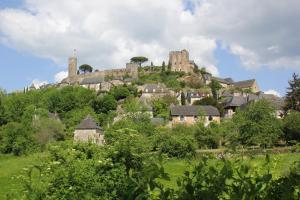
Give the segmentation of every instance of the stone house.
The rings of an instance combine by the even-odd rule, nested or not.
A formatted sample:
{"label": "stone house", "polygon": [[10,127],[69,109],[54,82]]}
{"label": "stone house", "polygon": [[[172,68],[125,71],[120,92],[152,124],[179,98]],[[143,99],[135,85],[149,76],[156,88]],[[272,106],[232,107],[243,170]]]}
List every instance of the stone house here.
{"label": "stone house", "polygon": [[247,80],[235,82],[233,84],[234,87],[239,88],[243,90],[247,90],[247,89],[254,93],[259,92],[259,90],[260,90],[256,80],[254,79],[249,79],[251,80]]}
{"label": "stone house", "polygon": [[101,129],[91,117],[92,116],[88,116],[83,120],[82,120],[75,130],[74,135],[74,141],[77,142],[90,142],[101,145],[105,145],[103,144],[105,143],[103,130]]}
{"label": "stone house", "polygon": [[233,114],[234,115],[238,108],[240,108],[240,107],[248,102],[247,97],[239,96],[227,96],[222,103],[223,104],[224,112],[224,117],[227,118],[232,118]]}
{"label": "stone house", "polygon": [[171,106],[170,109],[171,111],[172,125],[181,124],[191,125],[202,120],[204,121],[204,125],[207,126],[212,122],[220,123],[220,114],[217,108],[214,107],[209,105],[200,106],[196,105],[182,105],[180,106]]}
{"label": "stone house", "polygon": [[147,99],[158,98],[166,95],[169,94],[169,90],[162,84],[147,84],[142,88],[142,92],[141,99]]}
{"label": "stone house", "polygon": [[187,92],[186,96],[187,102],[191,105],[193,105],[194,102],[210,96],[210,94],[209,93],[197,92]]}

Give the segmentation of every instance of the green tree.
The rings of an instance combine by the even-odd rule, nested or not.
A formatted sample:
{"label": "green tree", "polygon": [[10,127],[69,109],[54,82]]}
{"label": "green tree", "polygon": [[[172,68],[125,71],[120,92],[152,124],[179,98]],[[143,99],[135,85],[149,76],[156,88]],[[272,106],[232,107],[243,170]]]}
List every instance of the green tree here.
{"label": "green tree", "polygon": [[186,100],[184,92],[181,92],[181,105],[185,105],[186,104]]}
{"label": "green tree", "polygon": [[138,63],[141,67],[141,64],[148,61],[148,58],[141,56],[136,56],[138,57],[133,57],[131,58],[131,62],[136,63]]}
{"label": "green tree", "polygon": [[116,110],[117,106],[117,102],[114,97],[115,96],[109,95],[103,95],[105,96],[97,97],[92,103],[92,107],[94,108],[95,112],[99,114],[102,113],[107,113],[112,110]]}
{"label": "green tree", "polygon": [[284,130],[283,128],[284,136],[287,142],[294,140],[297,141],[300,141],[300,113],[298,112],[293,112],[289,114],[284,118]]}
{"label": "green tree", "polygon": [[84,64],[80,66],[79,69],[80,71],[84,73],[91,72],[93,71],[93,69],[90,65],[86,64]]}
{"label": "green tree", "polygon": [[162,64],[162,72],[163,74],[166,70],[165,61],[163,61]]}
{"label": "green tree", "polygon": [[264,147],[273,146],[274,144],[282,134],[281,126],[281,122],[276,118],[275,113],[275,108],[271,105],[269,101],[263,99],[255,103],[252,103],[243,110],[236,113],[233,118],[234,123],[238,126],[239,136],[239,140],[242,145],[260,145]]}
{"label": "green tree", "polygon": [[287,88],[288,90],[285,99],[285,110],[286,112],[290,110],[295,111],[300,111],[300,80],[299,75],[294,73],[293,75],[293,79],[289,81],[289,87]]}
{"label": "green tree", "polygon": [[110,92],[114,97],[117,100],[125,99],[126,97],[130,96],[130,92],[127,87],[123,86],[117,86],[115,87],[110,90]]}
{"label": "green tree", "polygon": [[218,81],[212,80],[210,84],[208,85],[210,86],[213,97],[215,100],[218,100],[218,92],[222,87],[220,83]]}
{"label": "green tree", "polygon": [[5,108],[4,107],[2,98],[0,96],[0,127],[6,123]]}

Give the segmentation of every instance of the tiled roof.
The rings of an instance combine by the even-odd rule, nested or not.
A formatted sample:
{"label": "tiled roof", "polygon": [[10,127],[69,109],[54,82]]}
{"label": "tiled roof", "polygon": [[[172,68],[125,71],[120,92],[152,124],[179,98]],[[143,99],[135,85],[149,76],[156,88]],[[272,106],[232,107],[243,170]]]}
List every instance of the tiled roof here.
{"label": "tiled roof", "polygon": [[83,119],[79,125],[78,125],[76,129],[101,129],[91,117],[89,114],[85,119]]}
{"label": "tiled roof", "polygon": [[220,116],[220,114],[217,108],[214,107],[209,105],[200,106],[196,105],[185,105],[181,106],[171,106],[171,115],[174,116],[181,116],[179,115],[188,116],[198,116],[201,114],[202,110],[206,116]]}

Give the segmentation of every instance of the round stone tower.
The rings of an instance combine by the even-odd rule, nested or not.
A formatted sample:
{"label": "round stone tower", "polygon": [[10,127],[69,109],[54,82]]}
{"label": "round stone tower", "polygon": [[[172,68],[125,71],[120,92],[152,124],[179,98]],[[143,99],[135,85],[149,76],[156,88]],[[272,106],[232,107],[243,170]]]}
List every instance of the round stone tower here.
{"label": "round stone tower", "polygon": [[75,77],[77,74],[77,61],[76,52],[75,54],[76,50],[74,50],[74,54],[73,56],[69,58],[68,74],[69,77]]}

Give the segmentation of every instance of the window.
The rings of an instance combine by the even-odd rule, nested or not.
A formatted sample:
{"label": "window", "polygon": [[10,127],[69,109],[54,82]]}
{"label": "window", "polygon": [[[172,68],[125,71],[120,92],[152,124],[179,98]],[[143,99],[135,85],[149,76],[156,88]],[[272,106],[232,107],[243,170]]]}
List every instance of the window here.
{"label": "window", "polygon": [[197,121],[198,120],[198,116],[194,116],[194,120]]}
{"label": "window", "polygon": [[211,117],[210,115],[208,119],[210,120],[208,121],[210,121],[214,120],[213,119],[212,115]]}
{"label": "window", "polygon": [[182,115],[180,115],[180,121],[184,121],[185,117]]}

